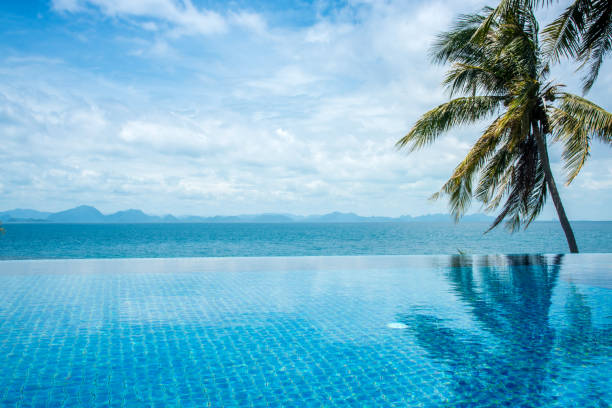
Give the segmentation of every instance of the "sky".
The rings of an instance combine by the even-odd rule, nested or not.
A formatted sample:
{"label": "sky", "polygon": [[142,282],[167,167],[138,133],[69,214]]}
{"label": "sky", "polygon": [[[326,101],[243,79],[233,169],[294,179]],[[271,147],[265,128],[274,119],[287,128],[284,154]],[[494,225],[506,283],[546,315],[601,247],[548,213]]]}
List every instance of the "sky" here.
{"label": "sky", "polygon": [[[277,213],[316,214],[339,211],[370,215],[393,216],[448,212],[445,200],[431,202],[427,198],[441,187],[484,127],[455,128],[427,149],[409,155],[394,146],[421,114],[450,98],[440,85],[445,68],[430,64],[427,51],[435,34],[448,28],[457,14],[475,12],[488,3],[478,0],[420,1],[313,1],[83,0],[0,1],[0,210],[25,207],[54,212],[87,203],[106,213],[135,207],[151,214],[233,215],[270,212]],[[595,142],[589,162],[571,186],[564,186],[559,147],[551,147],[551,161],[569,218],[612,220],[612,148]],[[589,99],[611,111],[612,61],[606,61]],[[568,85],[568,91],[580,93],[575,67],[568,63],[553,70],[552,78]],[[565,1],[561,1],[555,8],[539,13],[542,25],[551,20]],[[556,216],[550,202],[540,218],[550,220]],[[482,210],[476,202],[470,212]]]}

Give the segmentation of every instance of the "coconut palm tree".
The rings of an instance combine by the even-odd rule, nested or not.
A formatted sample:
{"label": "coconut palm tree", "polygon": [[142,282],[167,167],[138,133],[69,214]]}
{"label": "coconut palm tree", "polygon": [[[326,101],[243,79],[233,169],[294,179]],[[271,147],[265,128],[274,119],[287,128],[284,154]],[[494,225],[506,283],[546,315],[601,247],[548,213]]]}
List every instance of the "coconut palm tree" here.
{"label": "coconut palm tree", "polygon": [[[435,63],[451,65],[443,82],[452,97],[461,95],[425,113],[405,136],[396,143],[399,148],[406,148],[411,152],[430,144],[441,134],[456,126],[481,122],[489,117],[493,119],[464,159],[456,168],[451,177],[433,197],[448,196],[451,213],[457,221],[469,207],[473,198],[481,202],[488,213],[501,206],[501,210],[489,230],[506,220],[506,226],[512,231],[529,225],[540,213],[550,193],[571,252],[579,252],[574,235],[564,210],[551,168],[547,148],[547,138],[564,143],[563,157],[568,175],[568,184],[577,175],[588,157],[592,138],[596,137],[607,143],[612,141],[612,115],[595,104],[580,97],[562,91],[562,85],[547,82],[549,67],[540,48],[538,24],[531,7],[513,7],[501,12],[488,8],[477,14],[461,16],[450,31],[440,34],[432,48],[432,58]],[[473,41],[486,24],[484,35],[477,41]]]}

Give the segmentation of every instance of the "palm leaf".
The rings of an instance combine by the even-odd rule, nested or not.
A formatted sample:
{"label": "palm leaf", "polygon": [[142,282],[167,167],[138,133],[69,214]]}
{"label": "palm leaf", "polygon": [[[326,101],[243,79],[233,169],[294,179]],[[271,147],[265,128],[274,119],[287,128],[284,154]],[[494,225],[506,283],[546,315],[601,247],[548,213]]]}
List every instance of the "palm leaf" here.
{"label": "palm leaf", "polygon": [[554,62],[558,62],[561,56],[568,57],[575,57],[579,54],[581,39],[581,33],[584,29],[585,25],[585,14],[591,0],[575,0],[572,4],[565,9],[563,13],[543,30],[544,38],[544,51],[546,56]]}
{"label": "palm leaf", "polygon": [[582,63],[580,68],[588,67],[588,71],[583,78],[583,92],[589,92],[597,77],[605,56],[612,50],[612,3],[608,0],[575,0],[572,4],[566,8],[561,15],[545,28],[544,32],[545,53],[552,62],[558,62],[561,57],[573,58]]}
{"label": "palm leaf", "polygon": [[456,93],[470,94],[474,95],[478,92],[483,92],[490,95],[504,95],[506,79],[500,74],[499,70],[491,69],[485,67],[460,63],[455,63],[448,72],[443,82],[452,97]]}
{"label": "palm leaf", "polygon": [[488,128],[472,148],[465,158],[456,168],[452,176],[443,186],[439,192],[431,196],[432,201],[438,199],[442,196],[448,196],[450,211],[457,222],[460,219],[468,208],[471,202],[472,194],[472,185],[474,177],[479,170],[494,153],[499,141],[504,137],[505,130],[498,125],[503,117],[498,117]]}
{"label": "palm leaf", "polygon": [[558,107],[551,108],[551,128],[556,141],[561,141],[564,145],[563,158],[565,162],[565,168],[567,172],[567,184],[571,183],[583,167],[590,153],[591,139],[594,137],[607,144],[612,144],[612,114],[595,104],[581,97],[567,93],[563,93]]}
{"label": "palm leaf", "polygon": [[612,4],[607,0],[598,0],[591,3],[592,9],[588,11],[591,18],[589,26],[583,36],[583,41],[578,59],[588,63],[590,69],[583,79],[583,91],[586,92],[591,89],[597,77],[605,56],[609,53],[612,48]]}
{"label": "palm leaf", "polygon": [[422,116],[415,124],[408,134],[402,138],[396,143],[396,147],[401,148],[407,148],[411,152],[419,149],[431,143],[441,134],[453,127],[476,122],[492,114],[499,108],[503,101],[503,98],[498,96],[474,96],[468,97],[456,98],[431,110]]}
{"label": "palm leaf", "polygon": [[[470,15],[462,15],[458,17],[457,21],[449,31],[438,34],[430,50],[430,55],[433,62],[437,64],[444,64],[459,61],[466,63],[476,63],[485,57],[481,49],[470,41],[476,30],[482,23],[486,16],[479,14],[472,14]],[[491,8],[485,8],[484,13],[490,12]]]}

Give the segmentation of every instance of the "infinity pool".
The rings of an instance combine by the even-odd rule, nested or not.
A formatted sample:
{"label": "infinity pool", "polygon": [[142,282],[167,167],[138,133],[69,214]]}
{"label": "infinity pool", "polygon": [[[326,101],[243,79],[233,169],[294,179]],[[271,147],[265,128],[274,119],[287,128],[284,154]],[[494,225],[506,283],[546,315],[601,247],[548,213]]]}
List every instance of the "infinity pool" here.
{"label": "infinity pool", "polygon": [[609,407],[612,403],[612,255],[453,257],[405,256],[387,257],[220,258],[14,261],[0,261],[0,406],[197,406],[415,406],[492,407],[496,406],[555,407]]}

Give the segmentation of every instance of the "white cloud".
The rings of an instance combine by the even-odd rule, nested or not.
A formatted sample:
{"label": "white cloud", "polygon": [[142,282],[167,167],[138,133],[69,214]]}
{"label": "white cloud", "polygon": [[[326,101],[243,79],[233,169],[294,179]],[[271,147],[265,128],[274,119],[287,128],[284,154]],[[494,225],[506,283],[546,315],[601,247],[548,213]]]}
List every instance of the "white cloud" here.
{"label": "white cloud", "polygon": [[174,125],[166,125],[153,122],[137,121],[129,121],[122,126],[119,132],[119,138],[129,144],[137,144],[141,150],[152,149],[158,152],[170,154],[201,155],[206,154],[206,151],[212,147],[211,139],[204,133],[181,127]]}
{"label": "white cloud", "polygon": [[289,65],[281,68],[270,77],[252,80],[246,83],[247,85],[255,88],[259,88],[267,92],[289,96],[295,95],[304,92],[305,88],[322,79],[312,74],[305,71],[300,66],[294,65]]}
{"label": "white cloud", "polygon": [[[191,0],[52,0],[52,7],[59,12],[77,13],[88,12],[100,12],[109,17],[131,19],[152,19],[165,23],[170,24],[171,28],[168,33],[173,37],[198,34],[204,35],[219,34],[227,32],[230,25],[238,26],[259,34],[265,34],[267,25],[263,17],[257,13],[243,11],[229,12],[225,15],[209,10],[195,6]],[[153,21],[147,21],[136,24],[145,30],[150,31],[158,31],[161,26]]]}
{"label": "white cloud", "polygon": [[148,31],[158,31],[159,29],[158,25],[153,22],[149,21],[142,23],[140,26],[144,29]]}
{"label": "white cloud", "polygon": [[260,14],[249,12],[241,11],[239,12],[231,12],[229,15],[229,20],[234,24],[240,27],[243,27],[252,31],[259,34],[265,34],[267,30],[267,24],[264,18]]}

